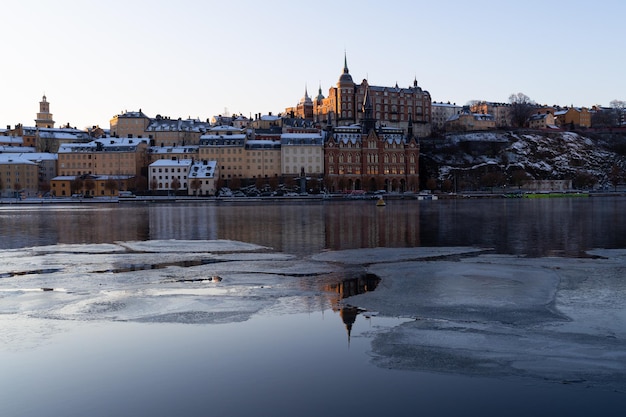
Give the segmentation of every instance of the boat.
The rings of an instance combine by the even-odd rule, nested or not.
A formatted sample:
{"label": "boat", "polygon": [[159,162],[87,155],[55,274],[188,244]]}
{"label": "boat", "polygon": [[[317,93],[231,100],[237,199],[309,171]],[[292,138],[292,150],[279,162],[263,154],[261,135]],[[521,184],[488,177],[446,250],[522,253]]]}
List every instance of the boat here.
{"label": "boat", "polygon": [[386,205],[386,204],[382,196],[379,196],[379,197],[376,203],[376,206],[381,207]]}

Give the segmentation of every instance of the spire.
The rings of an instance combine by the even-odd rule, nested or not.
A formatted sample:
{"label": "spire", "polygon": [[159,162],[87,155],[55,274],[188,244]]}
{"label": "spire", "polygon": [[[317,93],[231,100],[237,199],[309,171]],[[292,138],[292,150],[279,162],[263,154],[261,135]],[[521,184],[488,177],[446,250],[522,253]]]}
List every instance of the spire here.
{"label": "spire", "polygon": [[369,85],[366,88],[363,102],[362,107],[363,116],[362,123],[362,133],[368,134],[371,130],[375,128],[375,121],[373,113],[373,108],[370,96],[370,90]]}
{"label": "spire", "polygon": [[344,68],[343,70],[344,74],[348,74],[349,72],[347,62],[347,54],[345,50],[344,53]]}

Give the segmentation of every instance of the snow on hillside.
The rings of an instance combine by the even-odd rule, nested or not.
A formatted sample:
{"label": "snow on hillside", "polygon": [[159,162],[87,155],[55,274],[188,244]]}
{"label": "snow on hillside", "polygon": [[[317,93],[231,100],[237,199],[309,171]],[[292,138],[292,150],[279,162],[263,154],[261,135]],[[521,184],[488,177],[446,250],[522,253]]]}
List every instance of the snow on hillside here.
{"label": "snow on hillside", "polygon": [[609,182],[608,176],[613,166],[617,165],[623,168],[626,162],[623,156],[609,150],[604,144],[572,132],[551,132],[547,133],[527,132],[485,132],[448,135],[442,143],[437,143],[432,150],[426,146],[422,152],[431,171],[436,170],[439,179],[449,178],[452,172],[468,172],[485,173],[487,168],[492,171],[497,170],[508,174],[519,169],[526,171],[533,179],[571,179],[581,174],[593,176],[599,185]]}

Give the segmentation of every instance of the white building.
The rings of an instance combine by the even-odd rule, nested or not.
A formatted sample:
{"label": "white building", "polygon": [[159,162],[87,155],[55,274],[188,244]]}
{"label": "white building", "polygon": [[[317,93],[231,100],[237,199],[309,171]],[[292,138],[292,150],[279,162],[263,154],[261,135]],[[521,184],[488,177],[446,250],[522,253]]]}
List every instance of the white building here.
{"label": "white building", "polygon": [[461,113],[463,106],[448,103],[442,103],[433,102],[431,105],[431,116],[432,124],[434,129],[439,130],[443,129],[446,121],[455,116]]}
{"label": "white building", "polygon": [[281,135],[281,160],[282,174],[288,176],[298,176],[303,172],[308,176],[319,176],[324,174],[324,152],[323,139],[321,133],[285,133]]}
{"label": "white building", "polygon": [[203,196],[215,195],[216,189],[216,181],[219,176],[217,172],[218,168],[217,161],[209,161],[203,160],[201,161],[194,161],[190,167],[190,171],[188,176],[189,182],[188,195]]}
{"label": "white building", "polygon": [[163,159],[156,161],[149,165],[148,174],[148,186],[151,191],[169,191],[188,190],[188,178],[193,159]]}

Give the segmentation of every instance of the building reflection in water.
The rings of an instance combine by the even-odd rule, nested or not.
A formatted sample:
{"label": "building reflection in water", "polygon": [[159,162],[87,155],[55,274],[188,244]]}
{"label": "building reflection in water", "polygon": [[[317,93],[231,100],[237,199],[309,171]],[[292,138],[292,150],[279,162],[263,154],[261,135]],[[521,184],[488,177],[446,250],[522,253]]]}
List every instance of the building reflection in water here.
{"label": "building reflection in water", "polygon": [[325,238],[326,248],[337,250],[341,249],[387,247],[420,247],[420,227],[419,204],[389,204],[385,207],[376,207],[375,203],[364,204],[335,203],[325,206],[324,214]]}
{"label": "building reflection in water", "polygon": [[342,300],[355,295],[361,294],[375,290],[381,280],[377,275],[367,273],[354,277],[349,277],[344,279],[337,283],[332,284],[328,284],[323,288],[330,296],[331,305],[334,312],[338,312],[346,328],[348,339],[348,344],[350,343],[351,331],[358,315],[363,310],[345,303]]}

